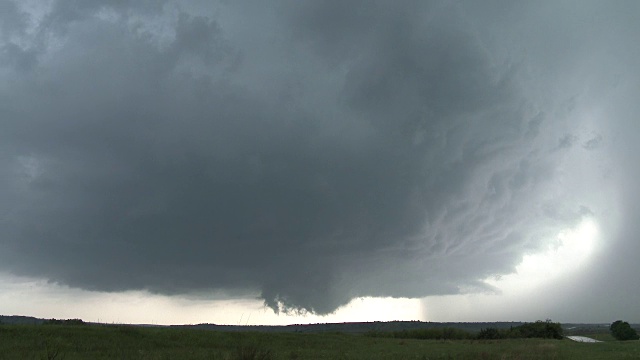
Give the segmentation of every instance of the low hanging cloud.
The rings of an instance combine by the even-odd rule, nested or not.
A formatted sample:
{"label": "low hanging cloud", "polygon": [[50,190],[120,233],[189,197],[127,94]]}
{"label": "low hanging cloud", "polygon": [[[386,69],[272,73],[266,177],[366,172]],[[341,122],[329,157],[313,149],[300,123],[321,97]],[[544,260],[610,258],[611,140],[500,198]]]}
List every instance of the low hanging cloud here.
{"label": "low hanging cloud", "polygon": [[[491,290],[482,279],[512,272],[524,255],[547,247],[559,230],[576,225],[584,215],[602,213],[603,203],[589,197],[589,191],[559,181],[576,159],[606,150],[608,138],[593,124],[585,123],[581,112],[599,93],[565,93],[578,71],[560,77],[546,66],[549,61],[568,71],[571,58],[550,40],[548,55],[534,52],[548,36],[542,31],[532,40],[517,22],[543,12],[513,5],[501,10],[444,2],[344,2],[340,1],[200,4],[196,2],[82,2],[57,0],[40,9],[21,8],[16,2],[3,2],[2,21],[0,50],[0,154],[0,270],[47,279],[78,288],[105,291],[140,289],[166,294],[194,294],[218,291],[244,295],[257,293],[275,311],[307,311],[326,314],[360,296],[414,297]],[[511,34],[492,27],[495,18],[515,28]],[[604,183],[599,169],[589,170],[593,186]],[[588,44],[570,25],[565,37]],[[529,56],[524,42],[528,41],[534,53]]]}

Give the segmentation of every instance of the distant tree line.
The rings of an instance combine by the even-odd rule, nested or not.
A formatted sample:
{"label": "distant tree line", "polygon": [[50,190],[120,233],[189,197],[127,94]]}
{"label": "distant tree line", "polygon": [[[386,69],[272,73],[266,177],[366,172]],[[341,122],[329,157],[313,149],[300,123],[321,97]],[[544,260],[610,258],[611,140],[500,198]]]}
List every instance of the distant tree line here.
{"label": "distant tree line", "polygon": [[447,327],[443,328],[416,329],[388,332],[372,331],[365,334],[372,337],[381,337],[405,339],[421,339],[444,340],[461,340],[478,339],[482,340],[499,339],[532,338],[557,339],[563,339],[563,332],[560,323],[554,323],[549,320],[544,321],[537,321],[533,323],[527,323],[507,329],[498,329],[493,327],[480,330],[477,334],[460,329]]}
{"label": "distant tree line", "polygon": [[75,326],[80,325],[85,325],[84,321],[80,319],[59,319],[51,318],[53,319],[45,320],[42,325],[71,325]]}
{"label": "distant tree line", "polygon": [[473,339],[475,336],[470,332],[460,329],[448,327],[442,328],[416,329],[387,332],[379,331],[371,331],[365,334],[368,336],[377,337],[408,339],[424,339],[447,340],[456,340]]}
{"label": "distant tree line", "polygon": [[526,338],[560,339],[563,339],[563,331],[560,323],[554,323],[549,320],[544,321],[537,321],[533,323],[527,323],[507,329],[500,329],[492,328],[482,329],[476,336],[477,339],[503,339]]}

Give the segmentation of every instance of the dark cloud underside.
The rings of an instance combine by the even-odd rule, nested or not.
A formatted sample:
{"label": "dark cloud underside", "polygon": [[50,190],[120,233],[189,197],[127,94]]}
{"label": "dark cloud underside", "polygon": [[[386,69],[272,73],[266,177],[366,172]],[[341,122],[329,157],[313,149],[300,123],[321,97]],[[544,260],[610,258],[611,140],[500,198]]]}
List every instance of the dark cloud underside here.
{"label": "dark cloud underside", "polygon": [[[585,214],[601,214],[605,205],[560,180],[576,159],[602,153],[608,144],[597,125],[581,124],[576,108],[587,107],[600,91],[573,92],[574,71],[562,82],[545,66],[551,60],[567,71],[573,57],[551,40],[547,54],[537,52],[543,41],[565,37],[584,47],[588,44],[571,23],[566,30],[557,18],[545,18],[560,35],[555,36],[544,26],[537,35],[529,35],[530,9],[514,5],[492,13],[475,5],[443,2],[344,2],[338,1],[217,4],[123,1],[54,1],[39,19],[11,2],[2,2],[0,62],[0,153],[0,269],[88,289],[113,291],[141,289],[170,294],[215,290],[261,293],[266,304],[276,309],[330,312],[357,296],[419,296],[485,289],[484,277],[511,272],[523,255],[544,248],[558,230],[575,225]],[[622,67],[599,74],[609,80],[633,70]],[[592,184],[599,185],[604,171],[595,170]],[[513,32],[497,29],[495,24],[514,26]],[[601,93],[618,85],[608,82]]]}

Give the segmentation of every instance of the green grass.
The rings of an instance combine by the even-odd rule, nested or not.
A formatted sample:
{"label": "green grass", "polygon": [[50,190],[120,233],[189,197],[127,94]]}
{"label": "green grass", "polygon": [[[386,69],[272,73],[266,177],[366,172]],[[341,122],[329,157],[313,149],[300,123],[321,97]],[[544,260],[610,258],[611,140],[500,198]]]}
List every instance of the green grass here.
{"label": "green grass", "polygon": [[258,333],[254,332],[235,333],[173,328],[148,328],[128,326],[55,326],[29,325],[0,325],[0,359],[56,359],[60,360],[89,359],[258,359],[266,360],[277,359],[625,359],[640,358],[640,341],[621,342],[611,341],[595,344],[579,343],[567,340],[520,339],[483,341],[473,340],[458,340],[452,341],[376,338],[361,335],[335,334]]}

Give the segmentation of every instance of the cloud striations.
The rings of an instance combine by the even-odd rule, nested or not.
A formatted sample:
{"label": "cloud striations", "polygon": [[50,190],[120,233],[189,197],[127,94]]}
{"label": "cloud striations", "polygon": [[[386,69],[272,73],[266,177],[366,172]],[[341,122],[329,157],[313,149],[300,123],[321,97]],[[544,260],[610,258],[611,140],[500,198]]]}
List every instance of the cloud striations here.
{"label": "cloud striations", "polygon": [[[112,291],[142,289],[165,294],[199,294],[215,291],[260,297],[276,311],[309,311],[324,315],[360,296],[414,297],[492,290],[482,279],[512,272],[524,255],[547,248],[559,230],[576,225],[586,215],[601,217],[620,208],[607,195],[624,191],[625,167],[637,157],[609,161],[613,138],[628,144],[627,130],[639,128],[629,117],[637,108],[632,105],[607,123],[605,110],[631,100],[615,97],[621,89],[638,89],[637,67],[631,60],[639,45],[625,41],[634,34],[628,9],[601,9],[607,4],[517,4],[434,1],[286,1],[262,2],[82,1],[59,0],[28,5],[4,0],[0,14],[0,270],[37,277],[84,289]],[[621,185],[598,195],[597,189]]]}

